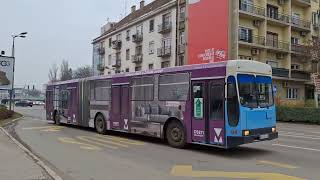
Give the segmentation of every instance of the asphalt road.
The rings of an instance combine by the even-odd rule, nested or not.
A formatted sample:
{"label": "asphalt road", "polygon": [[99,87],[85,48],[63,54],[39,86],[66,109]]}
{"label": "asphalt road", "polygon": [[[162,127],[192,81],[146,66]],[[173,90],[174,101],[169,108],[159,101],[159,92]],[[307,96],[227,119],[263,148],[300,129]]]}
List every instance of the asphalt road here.
{"label": "asphalt road", "polygon": [[185,150],[171,148],[161,140],[119,133],[113,133],[104,136],[98,135],[91,129],[79,129],[68,126],[56,126],[45,121],[45,112],[41,106],[33,108],[17,108],[19,112],[23,113],[25,117],[17,123],[14,129],[19,138],[33,150],[36,154],[40,156],[62,177],[67,180],[98,180],[113,179],[117,180],[128,179],[134,180],[147,179],[157,180],[172,179],[217,179],[221,180],[230,179],[287,180],[300,180],[305,179],[320,180],[320,126],[278,123],[280,135],[278,140],[247,145],[231,150],[226,150],[194,145]]}

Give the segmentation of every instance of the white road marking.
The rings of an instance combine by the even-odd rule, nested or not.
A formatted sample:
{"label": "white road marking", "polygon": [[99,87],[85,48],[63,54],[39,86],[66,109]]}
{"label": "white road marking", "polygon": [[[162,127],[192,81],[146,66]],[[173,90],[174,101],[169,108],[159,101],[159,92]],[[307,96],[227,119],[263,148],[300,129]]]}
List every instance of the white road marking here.
{"label": "white road marking", "polygon": [[289,137],[300,138],[305,139],[320,140],[320,136],[314,136],[299,134],[291,134],[289,133],[285,134],[281,133],[279,134],[280,138],[282,136]]}
{"label": "white road marking", "polygon": [[301,129],[297,128],[284,128],[278,127],[278,129],[281,133],[282,130],[292,132],[302,132],[314,134],[320,134],[320,125],[319,128],[313,129],[315,128],[309,128],[305,129],[299,128]]}
{"label": "white road marking", "polygon": [[295,149],[307,150],[311,151],[320,152],[320,149],[307,148],[305,147],[293,146],[281,144],[271,144],[274,146],[285,147]]}

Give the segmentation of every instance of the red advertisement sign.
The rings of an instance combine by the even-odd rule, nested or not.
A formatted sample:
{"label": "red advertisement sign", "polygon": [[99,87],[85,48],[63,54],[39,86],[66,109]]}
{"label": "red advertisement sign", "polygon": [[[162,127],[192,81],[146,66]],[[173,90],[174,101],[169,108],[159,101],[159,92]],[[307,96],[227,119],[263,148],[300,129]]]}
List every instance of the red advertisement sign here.
{"label": "red advertisement sign", "polygon": [[224,61],[228,59],[228,19],[229,21],[228,12],[228,0],[189,0],[188,13],[188,51],[189,55],[188,64],[200,64],[204,63]]}

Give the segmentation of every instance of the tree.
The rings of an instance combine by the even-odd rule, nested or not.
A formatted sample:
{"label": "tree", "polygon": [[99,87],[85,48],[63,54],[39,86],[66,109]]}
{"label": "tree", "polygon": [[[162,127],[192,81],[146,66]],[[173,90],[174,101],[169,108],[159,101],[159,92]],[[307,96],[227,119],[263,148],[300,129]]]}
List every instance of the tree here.
{"label": "tree", "polygon": [[311,60],[312,66],[312,72],[319,72],[320,54],[320,39],[319,37],[315,37],[310,40],[306,48],[305,53],[308,59],[309,58]]}
{"label": "tree", "polygon": [[55,64],[53,64],[51,68],[49,70],[49,75],[48,73],[49,81],[50,82],[54,82],[58,81],[57,77],[58,73],[58,66]]}
{"label": "tree", "polygon": [[72,70],[73,69],[69,68],[69,64],[68,61],[64,60],[63,60],[61,65],[60,68],[60,81],[62,81],[71,80],[72,78]]}
{"label": "tree", "polygon": [[73,73],[73,79],[76,79],[89,77],[93,76],[93,74],[92,67],[88,65],[86,65],[81,67],[80,67],[76,69]]}

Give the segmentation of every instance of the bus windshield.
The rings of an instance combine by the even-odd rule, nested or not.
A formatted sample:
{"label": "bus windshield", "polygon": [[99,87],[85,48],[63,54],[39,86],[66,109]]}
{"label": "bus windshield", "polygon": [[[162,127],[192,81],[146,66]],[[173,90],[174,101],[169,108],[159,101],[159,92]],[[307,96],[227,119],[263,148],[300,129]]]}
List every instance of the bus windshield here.
{"label": "bus windshield", "polygon": [[239,75],[238,76],[238,82],[239,90],[240,102],[242,106],[251,108],[264,107],[269,107],[273,105],[274,104],[272,86],[272,80],[271,78],[266,76],[262,76],[246,75],[241,74]]}

